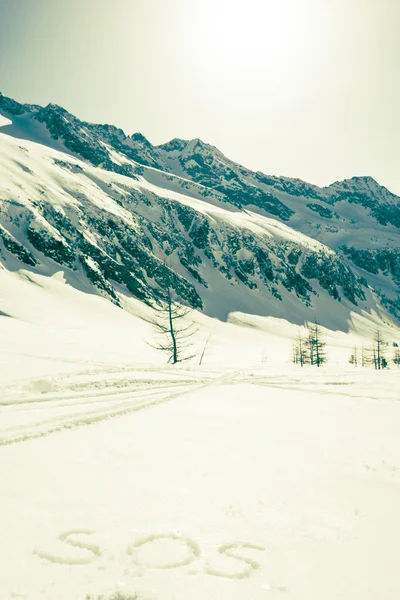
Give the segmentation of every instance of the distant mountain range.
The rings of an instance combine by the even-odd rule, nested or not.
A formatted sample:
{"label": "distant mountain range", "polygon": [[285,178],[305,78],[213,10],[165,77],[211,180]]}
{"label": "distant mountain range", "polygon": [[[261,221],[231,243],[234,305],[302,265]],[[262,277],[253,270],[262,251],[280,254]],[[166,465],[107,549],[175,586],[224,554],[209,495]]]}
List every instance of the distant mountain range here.
{"label": "distant mountain range", "polygon": [[197,139],[188,141],[179,139],[155,147],[140,133],[129,136],[115,126],[85,123],[57,105],[40,106],[21,104],[0,94],[0,258],[3,268],[34,270],[47,275],[63,269],[68,283],[85,291],[102,294],[121,307],[129,294],[149,303],[169,281],[184,302],[224,320],[231,310],[282,317],[296,323],[315,318],[327,326],[345,330],[354,313],[375,315],[384,320],[400,323],[400,199],[370,177],[355,177],[323,188],[295,179],[267,175],[249,170],[225,157],[218,149]]}

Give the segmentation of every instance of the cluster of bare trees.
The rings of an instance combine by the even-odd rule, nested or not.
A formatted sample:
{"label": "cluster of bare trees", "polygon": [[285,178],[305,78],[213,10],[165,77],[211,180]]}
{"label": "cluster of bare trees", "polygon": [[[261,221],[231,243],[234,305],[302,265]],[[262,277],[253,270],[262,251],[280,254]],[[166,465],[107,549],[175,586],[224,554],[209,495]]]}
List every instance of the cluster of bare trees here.
{"label": "cluster of bare trees", "polygon": [[372,346],[366,348],[362,345],[361,349],[355,346],[349,358],[349,362],[356,367],[372,367],[377,370],[380,370],[388,368],[391,362],[398,367],[400,366],[400,350],[396,342],[393,343],[393,349],[392,356],[389,357],[389,344],[382,334],[379,328],[377,329],[374,335]]}
{"label": "cluster of bare trees", "polygon": [[293,345],[292,352],[293,352],[292,359],[293,363],[301,366],[310,365],[319,367],[327,361],[326,346],[321,329],[317,321],[307,324],[307,331],[306,335],[299,334]]}
{"label": "cluster of bare trees", "polygon": [[[197,331],[197,327],[187,318],[192,309],[183,306],[171,288],[167,287],[157,304],[152,306],[157,313],[152,323],[156,331],[157,341],[151,346],[168,354],[168,363],[175,364],[192,358],[196,355],[193,349],[193,337]],[[292,345],[292,363],[302,366],[308,365],[320,367],[327,362],[326,345],[320,326],[317,321],[307,324],[305,334],[300,333]],[[400,349],[397,344],[393,342],[393,352],[389,359],[389,345],[379,329],[376,329],[372,347],[354,347],[349,359],[349,363],[356,367],[372,367],[378,370],[389,368],[390,362],[400,368]],[[202,363],[208,342],[207,340],[202,350],[199,364]]]}
{"label": "cluster of bare trees", "polygon": [[363,346],[360,348],[356,346],[354,346],[353,350],[349,358],[349,363],[356,367],[360,366],[363,367],[367,366],[368,360],[368,356],[367,349]]}
{"label": "cluster of bare trees", "polygon": [[[389,368],[390,364],[400,367],[400,348],[394,341],[392,345],[393,349],[391,353],[389,344],[382,334],[381,330],[377,329],[374,335],[372,347],[367,347],[363,346],[359,347],[355,346],[349,358],[349,363],[356,367],[371,367],[377,370]],[[299,333],[293,344],[292,351],[292,362],[302,367],[306,365],[313,365],[319,367],[327,361],[326,346],[319,324],[316,322],[312,323],[308,323],[306,334]]]}

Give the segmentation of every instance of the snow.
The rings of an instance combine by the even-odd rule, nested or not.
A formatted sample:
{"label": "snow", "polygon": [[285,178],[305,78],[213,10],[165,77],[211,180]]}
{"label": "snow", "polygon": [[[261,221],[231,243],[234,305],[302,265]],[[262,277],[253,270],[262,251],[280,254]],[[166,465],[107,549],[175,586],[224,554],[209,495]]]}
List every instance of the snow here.
{"label": "snow", "polygon": [[[238,284],[229,288],[229,307],[219,271],[204,263],[210,288],[204,292],[205,313],[192,313],[198,329],[194,359],[177,367],[170,367],[153,347],[152,309],[120,291],[121,309],[93,291],[81,275],[44,258],[36,269],[27,268],[7,253],[0,270],[0,479],[2,483],[0,519],[0,600],[258,600],[281,597],[290,600],[398,600],[400,585],[398,558],[400,487],[400,370],[374,371],[347,365],[353,346],[368,346],[377,325],[390,343],[400,343],[399,331],[383,312],[371,310],[372,303],[353,308],[345,298],[340,304],[318,287],[314,308],[327,314],[323,328],[330,362],[322,368],[297,368],[290,363],[292,343],[310,312],[288,291],[280,302]],[[44,127],[23,114],[15,123],[1,117],[0,199],[32,208],[45,192],[57,209],[92,206],[120,215],[134,227],[129,211],[119,205],[111,191],[152,193],[186,205],[220,222],[326,251],[327,232],[317,241],[306,235],[323,220],[305,206],[305,198],[296,198],[298,214],[290,220],[301,232],[253,210],[240,211],[220,200],[217,193],[204,199],[201,186],[150,168],[137,181],[98,169],[62,152],[62,145],[50,143]],[[378,225],[372,230],[363,208],[348,206],[345,218],[365,220],[361,234],[396,245],[399,231]],[[343,220],[337,240],[344,241],[356,230]],[[16,240],[24,234],[13,221],[9,226]],[[237,256],[245,261],[249,252],[241,249]],[[95,236],[84,231],[95,245]]]}
{"label": "snow", "polygon": [[[138,381],[136,395],[149,409],[130,412],[119,418],[107,419],[94,426],[84,422],[32,440],[16,442],[1,448],[2,509],[0,519],[3,540],[0,556],[2,567],[0,598],[76,600],[112,598],[118,591],[122,598],[173,600],[213,598],[235,600],[281,597],[302,600],[352,598],[396,600],[400,586],[397,552],[400,523],[397,515],[400,498],[400,406],[392,392],[399,381],[399,373],[345,372],[329,379],[325,374],[264,369],[242,372],[177,371],[177,376],[192,379],[191,383],[173,381],[172,368],[160,401],[150,404]],[[59,408],[50,398],[32,405],[30,411],[47,422],[58,422]],[[102,402],[101,389],[86,406]],[[19,420],[28,409],[18,407]]]}
{"label": "snow", "polygon": [[[0,300],[1,310],[6,316],[1,316],[0,385],[15,381],[18,388],[26,378],[33,376],[40,377],[62,370],[68,372],[75,369],[82,369],[82,365],[110,364],[124,362],[154,360],[154,353],[144,341],[141,345],[137,340],[150,338],[150,326],[142,319],[125,312],[99,296],[82,292],[65,283],[59,273],[52,277],[44,276],[22,270],[12,273],[2,270],[0,274]],[[5,392],[0,386],[0,394],[4,396]]]}
{"label": "snow", "polygon": [[331,362],[326,368],[295,368],[289,363],[290,347],[298,328],[283,319],[236,313],[226,323],[195,313],[200,328],[201,346],[209,339],[202,368],[195,362],[169,368],[147,342],[151,335],[148,307],[128,298],[126,311],[97,296],[69,286],[60,270],[51,277],[20,270],[13,273],[0,271],[1,326],[0,399],[0,476],[2,483],[0,600],[107,600],[113,599],[200,600],[207,598],[241,600],[280,597],[296,600],[351,598],[397,600],[400,582],[397,560],[400,489],[399,396],[400,370],[381,372],[346,367],[351,347],[370,334],[370,322],[357,314],[359,333],[326,332]]}
{"label": "snow", "polygon": [[3,127],[12,125],[12,121],[3,115],[0,115],[0,127]]}

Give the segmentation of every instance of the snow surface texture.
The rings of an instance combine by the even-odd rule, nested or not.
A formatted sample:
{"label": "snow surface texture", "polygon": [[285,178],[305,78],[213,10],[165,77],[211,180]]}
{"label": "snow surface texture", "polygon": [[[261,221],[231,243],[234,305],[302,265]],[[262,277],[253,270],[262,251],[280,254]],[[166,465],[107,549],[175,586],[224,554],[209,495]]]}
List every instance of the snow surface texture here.
{"label": "snow surface texture", "polygon": [[[9,426],[1,428],[1,439],[11,435],[9,423],[16,423],[14,431],[38,432],[34,420],[41,420],[49,433],[35,440],[20,437],[0,448],[2,489],[0,598],[36,600],[137,599],[178,600],[212,598],[231,600],[282,598],[297,600],[376,599],[397,600],[400,587],[398,560],[400,481],[400,404],[395,401],[400,378],[398,372],[347,371],[338,376],[322,371],[264,369],[242,372],[180,371],[174,374],[125,371],[97,374],[110,385],[84,398],[78,394],[84,389],[93,391],[94,373],[81,373],[70,399],[59,396],[67,379],[60,379],[58,395],[43,392],[43,399],[28,397],[31,409],[20,403],[1,415]],[[105,414],[113,404],[118,411],[125,400],[112,398],[112,386],[129,379],[133,391],[128,407],[149,405],[152,389],[156,402],[150,408],[91,426],[93,415]],[[49,434],[69,419],[71,429]],[[79,413],[80,427],[71,421]]]}
{"label": "snow surface texture", "polygon": [[[399,600],[400,585],[398,552],[400,489],[400,371],[348,368],[348,358],[354,346],[369,345],[377,325],[391,345],[400,341],[396,312],[398,227],[396,220],[398,199],[367,178],[336,184],[324,190],[298,181],[252,173],[201,142],[176,140],[156,149],[138,134],[129,138],[115,128],[85,125],[58,107],[24,107],[0,97],[0,305],[0,479],[2,483],[0,519],[0,600],[257,600],[276,598],[299,600]],[[176,288],[196,309],[192,317],[200,329],[195,341],[196,359],[175,368],[165,366],[165,357],[152,348],[152,310],[148,304],[165,282],[169,270],[177,275]],[[322,321],[329,361],[325,368],[298,368],[290,365],[291,345],[304,321],[316,316]],[[206,344],[202,366],[197,364]]]}

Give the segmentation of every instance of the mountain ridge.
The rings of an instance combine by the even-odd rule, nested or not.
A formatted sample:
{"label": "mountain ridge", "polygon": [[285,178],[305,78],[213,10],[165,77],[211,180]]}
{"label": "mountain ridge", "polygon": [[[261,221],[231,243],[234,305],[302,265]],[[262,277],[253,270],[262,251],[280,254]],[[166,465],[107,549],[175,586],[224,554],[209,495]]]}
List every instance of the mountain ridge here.
{"label": "mountain ridge", "polygon": [[203,149],[211,150],[223,158],[230,164],[234,165],[247,172],[258,174],[262,177],[269,177],[272,181],[285,180],[294,182],[320,190],[328,190],[333,187],[340,187],[343,185],[347,185],[352,182],[362,182],[367,183],[371,182],[381,190],[385,190],[390,196],[400,202],[400,197],[388,190],[384,185],[380,184],[372,177],[368,175],[355,175],[349,178],[335,181],[325,186],[320,186],[301,179],[282,175],[267,175],[261,171],[256,171],[243,166],[227,157],[215,146],[198,138],[187,139],[179,138],[174,138],[161,144],[152,144],[144,134],[140,132],[135,132],[130,135],[125,133],[123,129],[111,124],[90,122],[81,120],[59,104],[51,102],[44,106],[35,104],[21,103],[13,99],[6,96],[0,91],[0,108],[7,110],[16,115],[23,114],[23,112],[39,112],[37,116],[41,122],[46,122],[44,115],[55,111],[69,117],[83,125],[106,130],[122,135],[127,140],[132,140],[140,143],[147,147],[157,151],[162,150],[173,151],[178,149],[185,150],[190,146],[199,147]]}
{"label": "mountain ridge", "polygon": [[197,139],[188,141],[177,138],[155,147],[141,134],[126,135],[115,126],[91,124],[81,121],[57,105],[22,105],[0,94],[0,113],[13,124],[0,126],[0,134],[8,133],[9,140],[21,140],[26,131],[26,145],[3,139],[4,157],[10,169],[3,172],[5,184],[0,192],[1,256],[4,264],[17,261],[26,267],[44,272],[55,268],[54,262],[68,270],[70,281],[87,289],[94,289],[123,306],[123,294],[129,294],[151,303],[168,280],[184,301],[215,316],[225,318],[233,310],[286,316],[300,322],[314,315],[324,322],[324,304],[343,316],[330,320],[343,329],[353,311],[381,314],[396,320],[400,315],[400,230],[400,199],[370,177],[356,177],[321,188],[297,179],[269,176],[247,169],[225,157],[218,149]]}

